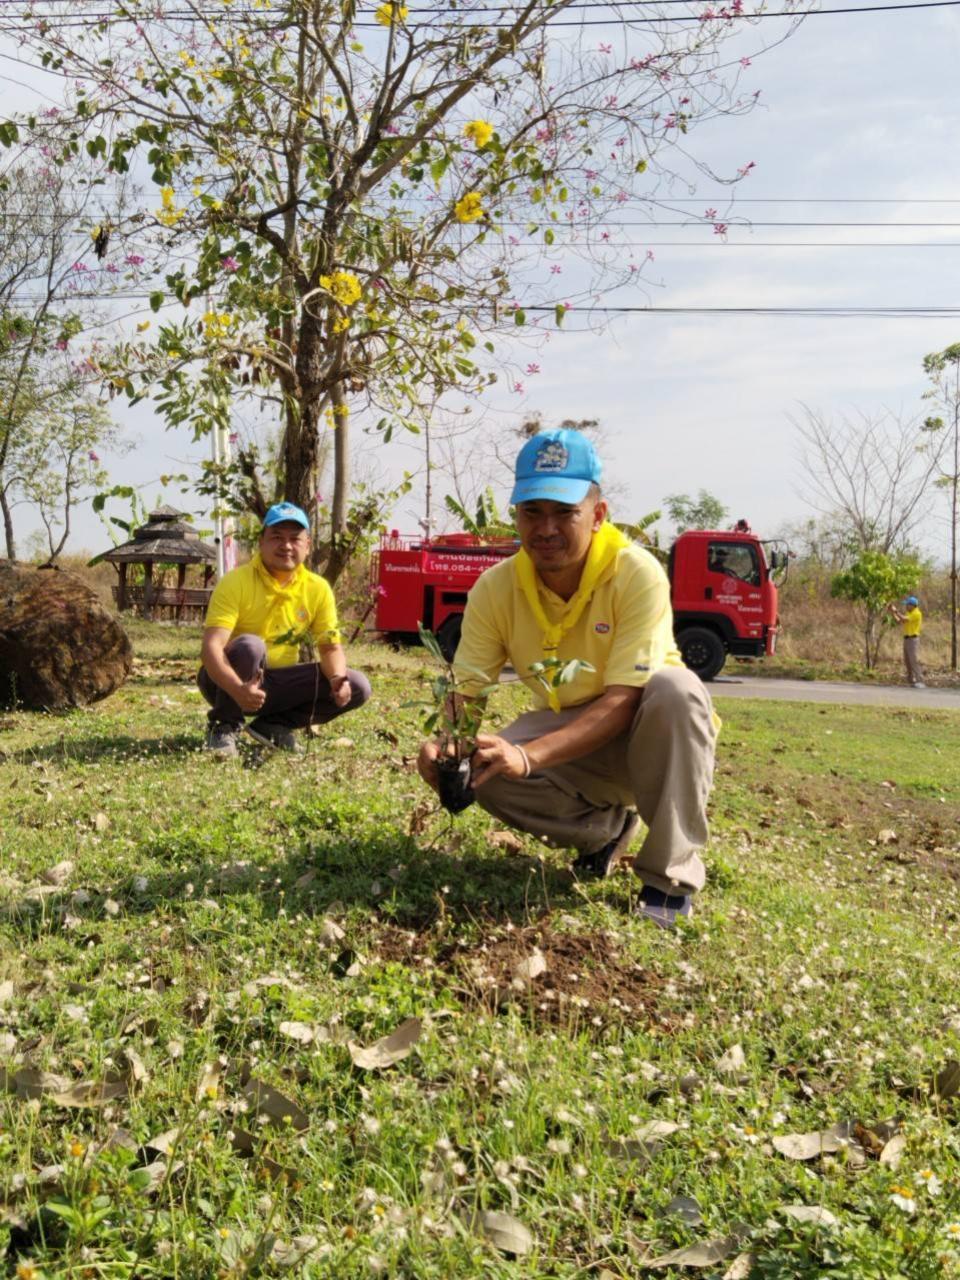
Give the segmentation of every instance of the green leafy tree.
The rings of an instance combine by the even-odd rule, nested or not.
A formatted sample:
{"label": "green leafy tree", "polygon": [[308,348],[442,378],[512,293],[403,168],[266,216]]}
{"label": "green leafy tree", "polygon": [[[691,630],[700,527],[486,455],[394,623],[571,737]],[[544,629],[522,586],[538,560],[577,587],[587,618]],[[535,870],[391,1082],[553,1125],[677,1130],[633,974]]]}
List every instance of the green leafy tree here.
{"label": "green leafy tree", "polygon": [[695,500],[686,494],[678,494],[667,496],[664,500],[668,515],[675,524],[678,535],[689,529],[702,530],[713,530],[721,528],[728,515],[728,509],[714,496],[701,488]]}
{"label": "green leafy tree", "polygon": [[849,568],[831,579],[831,595],[852,601],[861,607],[863,619],[864,661],[867,670],[872,670],[877,664],[884,626],[888,621],[886,610],[889,603],[916,590],[920,579],[921,567],[913,557],[892,555],[876,550],[864,551]]}
{"label": "green leafy tree", "polygon": [[[386,439],[398,424],[415,425],[418,407],[452,387],[476,393],[495,376],[480,345],[484,330],[562,321],[570,305],[588,304],[600,287],[636,283],[645,262],[599,236],[604,216],[631,199],[651,197],[686,151],[688,133],[701,120],[748,111],[756,98],[738,87],[748,60],[723,63],[725,38],[751,21],[738,6],[693,24],[671,22],[672,10],[622,11],[615,45],[596,42],[594,31],[551,38],[556,23],[573,27],[574,0],[527,0],[514,10],[454,7],[420,18],[399,0],[359,7],[354,0],[289,0],[224,6],[214,22],[197,0],[184,0],[167,16],[154,0],[105,1],[98,21],[51,20],[17,27],[17,39],[72,86],[74,136],[66,147],[120,172],[149,166],[152,201],[113,232],[114,244],[140,242],[158,278],[150,300],[160,323],[100,365],[111,386],[135,400],[151,392],[168,423],[204,432],[225,421],[240,396],[257,397],[281,422],[278,476],[265,475],[253,448],[240,455],[244,499],[259,512],[279,493],[313,511],[321,439],[332,432],[335,454],[328,578],[343,568],[350,485],[350,410],[362,405]],[[559,299],[548,277],[539,287],[524,264],[531,251],[576,244],[591,262],[579,285]],[[46,125],[41,117],[19,124],[42,141]],[[16,138],[18,125],[0,126],[0,141]],[[522,268],[525,302],[514,300]]]}
{"label": "green leafy tree", "polygon": [[947,445],[940,455],[941,467],[936,483],[947,492],[949,504],[951,605],[951,668],[955,673],[958,668],[958,529],[960,525],[960,344],[954,344],[938,352],[928,354],[923,361],[923,368],[930,378],[933,386],[924,396],[936,402],[946,412],[946,421],[939,417],[928,418],[925,423],[927,430],[944,433]]}

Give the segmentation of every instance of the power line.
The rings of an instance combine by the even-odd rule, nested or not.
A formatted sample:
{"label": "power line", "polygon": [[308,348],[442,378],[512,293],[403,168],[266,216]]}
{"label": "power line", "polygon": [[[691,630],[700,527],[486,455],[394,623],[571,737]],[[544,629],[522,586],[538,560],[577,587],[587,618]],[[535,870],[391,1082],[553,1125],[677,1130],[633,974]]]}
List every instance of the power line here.
{"label": "power line", "polygon": [[[960,6],[960,0],[907,0],[903,3],[850,6],[804,10],[785,10],[750,13],[717,12],[708,7],[703,13],[663,14],[649,18],[578,19],[570,21],[559,19],[546,24],[547,28],[631,26],[671,23],[693,23],[701,26],[707,21],[728,22],[788,18],[796,20],[823,16],[932,9]],[[404,29],[410,32],[445,30],[468,31],[472,29],[482,30],[513,29],[514,23],[494,22],[420,22],[406,24]],[[56,19],[58,29],[83,28],[92,22],[102,25],[128,24],[142,20],[110,14],[86,14],[80,21],[65,21],[53,14],[41,15],[52,22]],[[165,20],[187,23],[204,21],[206,17],[215,17],[221,24],[230,11],[208,12],[198,14],[164,15]],[[5,28],[14,33],[35,33],[35,16],[25,12],[13,17],[26,25]],[[350,29],[384,30],[383,24],[375,22],[358,21],[350,24]],[[234,18],[257,15],[262,18],[265,11],[235,11]],[[480,11],[463,10],[463,17],[472,17]],[[600,7],[618,8],[616,4]],[[657,0],[662,4],[671,0]]]}

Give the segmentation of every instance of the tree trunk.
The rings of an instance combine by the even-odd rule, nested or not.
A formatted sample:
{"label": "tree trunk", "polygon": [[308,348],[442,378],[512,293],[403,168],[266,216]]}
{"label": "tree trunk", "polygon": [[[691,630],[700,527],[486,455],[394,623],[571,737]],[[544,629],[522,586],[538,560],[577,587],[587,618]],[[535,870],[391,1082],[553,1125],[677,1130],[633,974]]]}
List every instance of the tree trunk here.
{"label": "tree trunk", "polygon": [[11,511],[5,490],[0,490],[0,512],[2,510],[7,558],[11,560],[16,559],[16,551],[14,530]]}
{"label": "tree trunk", "polygon": [[315,493],[310,492],[319,454],[319,441],[323,426],[323,413],[326,397],[324,374],[327,359],[320,320],[304,311],[297,339],[298,343],[296,362],[297,386],[294,395],[296,400],[288,409],[284,435],[283,464],[284,498],[311,513],[315,505]]}
{"label": "tree trunk", "polygon": [[0,560],[0,704],[52,710],[85,705],[106,697],[122,684],[132,668],[132,650],[125,631],[89,588],[75,576],[55,569],[36,569]]}

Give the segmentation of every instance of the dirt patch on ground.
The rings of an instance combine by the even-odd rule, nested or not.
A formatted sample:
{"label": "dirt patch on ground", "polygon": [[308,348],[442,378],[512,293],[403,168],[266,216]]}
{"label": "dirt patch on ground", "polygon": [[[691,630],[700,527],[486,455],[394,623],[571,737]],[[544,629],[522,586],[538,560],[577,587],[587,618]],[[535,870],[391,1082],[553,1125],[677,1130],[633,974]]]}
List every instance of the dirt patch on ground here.
{"label": "dirt patch on ground", "polygon": [[444,940],[431,931],[406,931],[385,924],[375,946],[382,960],[434,968],[447,977],[459,999],[468,1005],[485,1007],[492,1014],[508,1006],[523,1009],[532,1021],[562,1026],[572,1033],[615,1025],[653,1024],[668,1030],[671,1022],[658,1013],[658,996],[664,980],[626,957],[613,937],[604,932],[568,933],[554,931],[548,922],[522,928],[494,927],[480,943]]}

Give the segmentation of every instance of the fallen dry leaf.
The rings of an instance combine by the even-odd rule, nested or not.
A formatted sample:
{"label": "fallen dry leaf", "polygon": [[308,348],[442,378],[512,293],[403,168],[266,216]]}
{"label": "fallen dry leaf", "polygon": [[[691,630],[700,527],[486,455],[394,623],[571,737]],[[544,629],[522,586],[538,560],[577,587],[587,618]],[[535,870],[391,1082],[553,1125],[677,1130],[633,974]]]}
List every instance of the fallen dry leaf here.
{"label": "fallen dry leaf", "polygon": [[897,1134],[886,1143],[879,1154],[879,1163],[888,1167],[892,1170],[897,1169],[907,1144],[906,1134]]}
{"label": "fallen dry leaf", "polygon": [[354,1065],[364,1069],[380,1069],[388,1067],[407,1057],[419,1039],[422,1031],[422,1024],[420,1018],[408,1018],[395,1031],[377,1041],[366,1049],[352,1041],[348,1042],[347,1047]]}
{"label": "fallen dry leaf", "polygon": [[748,1280],[757,1261],[757,1255],[750,1252],[744,1252],[737,1256],[723,1275],[722,1280]]}
{"label": "fallen dry leaf", "polygon": [[739,1074],[744,1068],[746,1064],[745,1054],[740,1044],[735,1044],[728,1049],[715,1063],[716,1070],[721,1073],[730,1075]]}
{"label": "fallen dry leaf", "polygon": [[507,830],[500,830],[492,832],[487,838],[490,844],[511,852],[520,853],[525,852],[525,845],[522,839],[514,832]]}
{"label": "fallen dry leaf", "polygon": [[843,1149],[855,1147],[852,1137],[853,1126],[845,1122],[822,1131],[776,1136],[772,1140],[773,1148],[787,1158],[804,1161],[813,1159],[826,1154],[832,1154]]}
{"label": "fallen dry leaf", "polygon": [[779,1208],[778,1212],[784,1216],[798,1222],[833,1226],[838,1224],[838,1219],[828,1210],[820,1206],[794,1205],[786,1205]]}
{"label": "fallen dry leaf", "polygon": [[524,1256],[530,1252],[534,1245],[533,1235],[525,1225],[512,1215],[497,1211],[482,1211],[474,1218],[474,1228],[500,1251],[518,1256]]}
{"label": "fallen dry leaf", "polygon": [[268,1084],[255,1078],[250,1078],[243,1091],[243,1097],[255,1115],[264,1117],[276,1124],[288,1124],[297,1131],[305,1130],[309,1124],[308,1116],[290,1099]]}
{"label": "fallen dry leaf", "polygon": [[282,1021],[278,1027],[280,1034],[301,1044],[308,1045],[313,1041],[315,1035],[314,1028],[307,1024],[296,1021]]}
{"label": "fallen dry leaf", "polygon": [[102,1106],[111,1101],[127,1095],[128,1086],[126,1081],[94,1081],[78,1082],[70,1085],[65,1089],[50,1094],[53,1102],[60,1106],[72,1108],[93,1108]]}
{"label": "fallen dry leaf", "polygon": [[67,882],[74,870],[75,866],[74,862],[68,859],[58,863],[41,873],[41,878],[46,885],[57,887],[61,887]]}
{"label": "fallen dry leaf", "polygon": [[514,971],[515,979],[522,984],[528,984],[547,971],[547,962],[541,950],[535,947],[530,954],[517,964]]}
{"label": "fallen dry leaf", "polygon": [[681,1248],[647,1261],[640,1261],[637,1265],[646,1270],[659,1270],[675,1267],[705,1268],[721,1262],[739,1247],[740,1238],[736,1233],[726,1237]]}

